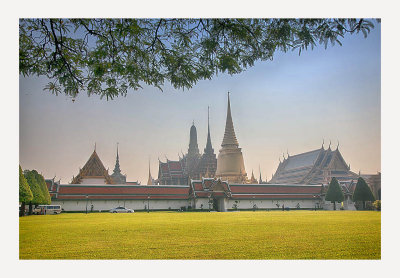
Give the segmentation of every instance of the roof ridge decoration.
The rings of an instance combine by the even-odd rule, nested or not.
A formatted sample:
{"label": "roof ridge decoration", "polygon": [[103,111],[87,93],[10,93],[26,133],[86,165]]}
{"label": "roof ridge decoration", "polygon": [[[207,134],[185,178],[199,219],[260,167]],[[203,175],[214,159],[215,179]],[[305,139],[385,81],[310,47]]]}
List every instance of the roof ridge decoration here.
{"label": "roof ridge decoration", "polygon": [[227,116],[226,120],[225,131],[223,141],[221,145],[222,147],[229,146],[233,146],[237,147],[240,145],[239,144],[236,137],[233,124],[232,116],[231,115],[230,100],[229,91],[228,94],[228,99]]}

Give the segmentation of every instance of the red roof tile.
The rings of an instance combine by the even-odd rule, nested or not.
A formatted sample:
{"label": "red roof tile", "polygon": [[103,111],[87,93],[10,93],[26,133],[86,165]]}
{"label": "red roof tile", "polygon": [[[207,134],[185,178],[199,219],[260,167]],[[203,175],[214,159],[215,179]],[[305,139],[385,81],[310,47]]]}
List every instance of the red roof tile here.
{"label": "red roof tile", "polygon": [[231,185],[230,187],[232,194],[239,193],[260,193],[271,194],[282,193],[286,194],[293,193],[298,193],[319,194],[321,191],[322,186],[314,186],[300,185],[296,186],[276,185],[272,185],[264,184],[266,185],[260,184],[262,185]]}

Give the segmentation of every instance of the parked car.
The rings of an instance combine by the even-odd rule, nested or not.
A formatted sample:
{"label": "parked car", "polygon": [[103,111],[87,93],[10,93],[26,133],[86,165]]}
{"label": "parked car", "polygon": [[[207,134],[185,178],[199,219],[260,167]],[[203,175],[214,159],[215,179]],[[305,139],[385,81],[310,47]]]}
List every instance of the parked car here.
{"label": "parked car", "polygon": [[134,211],[135,210],[124,208],[126,207],[116,207],[118,208],[114,208],[110,210],[110,213],[133,213]]}

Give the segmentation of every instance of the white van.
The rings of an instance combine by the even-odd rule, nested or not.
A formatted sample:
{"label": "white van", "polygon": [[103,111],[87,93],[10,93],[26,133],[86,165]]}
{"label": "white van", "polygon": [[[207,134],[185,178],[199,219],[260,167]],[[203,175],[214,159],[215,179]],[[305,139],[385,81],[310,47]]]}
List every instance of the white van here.
{"label": "white van", "polygon": [[60,214],[62,210],[60,205],[39,205],[35,208],[35,212],[37,212],[37,214]]}

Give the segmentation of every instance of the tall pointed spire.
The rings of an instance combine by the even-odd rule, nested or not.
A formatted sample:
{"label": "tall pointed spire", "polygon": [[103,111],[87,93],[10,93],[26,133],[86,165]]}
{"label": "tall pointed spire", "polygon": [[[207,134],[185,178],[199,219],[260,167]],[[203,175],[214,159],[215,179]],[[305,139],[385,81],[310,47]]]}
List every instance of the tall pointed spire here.
{"label": "tall pointed spire", "polygon": [[204,153],[207,154],[213,154],[214,152],[213,148],[212,148],[210,132],[209,115],[209,105],[208,108],[208,132],[206,146],[204,150]]}
{"label": "tall pointed spire", "polygon": [[230,97],[228,91],[228,102],[226,123],[224,137],[222,142],[217,161],[217,169],[215,175],[217,177],[228,180],[232,182],[239,183],[244,183],[247,179],[247,175],[245,169],[242,151],[239,147],[238,141],[235,134],[232,118],[230,104]]}
{"label": "tall pointed spire", "polygon": [[147,185],[152,185],[153,183],[153,181],[150,170],[150,157],[149,160],[149,169],[148,178]]}
{"label": "tall pointed spire", "polygon": [[190,139],[189,144],[188,155],[191,156],[197,157],[199,155],[199,151],[197,141],[197,131],[193,120],[193,123],[190,129]]}
{"label": "tall pointed spire", "polygon": [[259,171],[260,175],[259,180],[260,185],[263,181],[262,182],[262,178],[260,166],[259,164]]}
{"label": "tall pointed spire", "polygon": [[121,173],[119,161],[119,156],[118,147],[119,143],[117,143],[117,147],[116,162],[115,167],[113,171],[113,174],[119,174]]}
{"label": "tall pointed spire", "polygon": [[230,102],[229,91],[228,94],[228,103],[227,114],[225,130],[223,141],[221,145],[222,147],[232,145],[237,147],[239,146],[235,133],[232,118],[231,113]]}
{"label": "tall pointed spire", "polygon": [[252,168],[252,171],[251,178],[249,182],[252,184],[257,184],[258,182],[255,178],[254,173]]}

